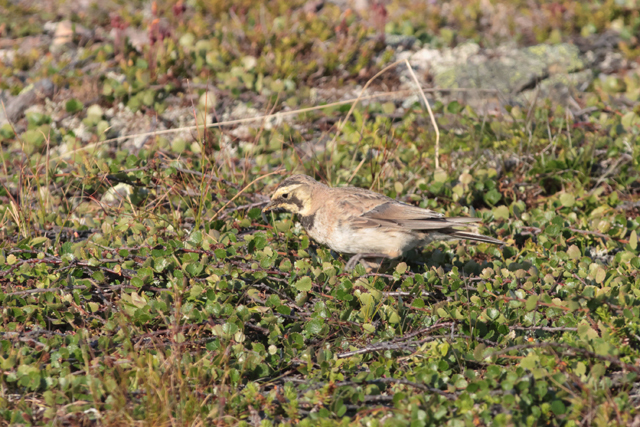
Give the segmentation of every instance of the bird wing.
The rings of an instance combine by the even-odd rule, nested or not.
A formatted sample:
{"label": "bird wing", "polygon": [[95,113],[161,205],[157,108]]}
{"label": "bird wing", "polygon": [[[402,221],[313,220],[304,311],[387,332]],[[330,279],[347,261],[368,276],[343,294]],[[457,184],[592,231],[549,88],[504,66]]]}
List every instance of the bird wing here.
{"label": "bird wing", "polygon": [[339,206],[340,211],[350,216],[349,225],[354,229],[379,228],[424,234],[431,232],[447,236],[452,239],[460,239],[473,240],[496,244],[505,244],[501,241],[491,237],[460,230],[460,228],[472,226],[481,221],[481,218],[459,217],[447,217],[434,211],[417,207],[397,201],[386,196],[363,189],[349,188],[349,192],[334,199]]}
{"label": "bird wing", "polygon": [[408,229],[418,231],[451,229],[457,226],[464,226],[468,224],[479,222],[479,218],[456,217],[447,219],[444,215],[428,209],[419,208],[392,200],[393,201],[386,201],[361,214],[359,226],[374,226],[374,225]]}

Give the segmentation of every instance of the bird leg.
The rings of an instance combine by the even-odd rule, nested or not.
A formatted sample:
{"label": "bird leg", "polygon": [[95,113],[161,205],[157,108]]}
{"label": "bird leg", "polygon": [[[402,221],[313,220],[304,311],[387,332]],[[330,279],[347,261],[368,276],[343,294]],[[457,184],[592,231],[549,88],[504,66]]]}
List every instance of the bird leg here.
{"label": "bird leg", "polygon": [[365,258],[380,258],[387,259],[391,258],[386,254],[372,253],[360,253],[355,255],[350,259],[345,267],[345,271],[350,271],[354,269],[358,262]]}

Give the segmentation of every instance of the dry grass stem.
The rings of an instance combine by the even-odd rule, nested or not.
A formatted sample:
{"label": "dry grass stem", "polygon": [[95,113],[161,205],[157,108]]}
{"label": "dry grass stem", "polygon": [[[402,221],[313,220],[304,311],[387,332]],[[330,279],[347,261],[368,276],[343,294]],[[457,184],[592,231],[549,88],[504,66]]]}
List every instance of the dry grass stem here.
{"label": "dry grass stem", "polygon": [[[212,128],[235,125],[305,113],[353,103],[352,107],[345,118],[338,126],[338,131],[334,139],[335,140],[339,134],[342,127],[346,122],[352,113],[359,101],[396,96],[404,94],[411,93],[414,89],[406,89],[402,90],[384,92],[350,99],[317,106],[259,116],[230,120],[205,125],[208,128]],[[50,161],[56,161],[62,158],[67,157],[80,152],[97,148],[108,143],[119,142],[138,137],[145,136],[153,136],[169,134],[185,131],[191,131],[199,129],[198,125],[189,126],[172,129],[167,129],[135,134],[121,136],[90,144],[70,151],[62,155],[56,157],[50,158]],[[426,88],[419,87],[422,92],[471,92],[492,93],[497,91],[492,89],[454,88],[450,89]],[[394,63],[386,67],[369,80],[362,90],[361,95],[370,83],[382,73],[405,61],[403,60]],[[439,134],[436,125],[436,131],[439,138]]]}
{"label": "dry grass stem", "polygon": [[284,168],[279,168],[279,169],[257,178],[252,181],[247,185],[240,190],[236,195],[227,202],[212,216],[211,221],[217,218],[219,214],[250,187],[254,184],[269,176],[276,174],[281,174],[285,172]]}
{"label": "dry grass stem", "polygon": [[419,91],[425,105],[429,113],[430,118],[436,134],[435,149],[435,164],[436,170],[440,169],[439,158],[439,140],[440,138],[439,129],[432,110],[423,90],[408,60],[409,59],[405,59],[406,64],[409,71]]}

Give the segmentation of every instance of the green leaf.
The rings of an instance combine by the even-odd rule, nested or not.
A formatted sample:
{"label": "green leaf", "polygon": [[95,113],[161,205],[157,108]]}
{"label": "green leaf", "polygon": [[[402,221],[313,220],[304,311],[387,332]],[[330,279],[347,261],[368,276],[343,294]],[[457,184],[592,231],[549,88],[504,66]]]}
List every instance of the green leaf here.
{"label": "green leaf", "polygon": [[262,233],[256,233],[254,236],[253,242],[257,250],[261,250],[265,248],[267,244],[267,240],[266,236]]}
{"label": "green leaf", "polygon": [[305,235],[301,238],[300,243],[300,248],[303,249],[303,250],[308,248],[310,243],[309,238]]}
{"label": "green leaf", "polygon": [[492,320],[496,320],[500,315],[500,311],[498,309],[491,307],[492,308],[487,308],[486,312],[488,317]]}
{"label": "green leaf", "polygon": [[546,227],[544,231],[545,233],[546,234],[550,236],[557,236],[560,232],[561,228],[557,225],[553,224]]}
{"label": "green leaf", "polygon": [[576,260],[580,259],[581,255],[582,255],[580,250],[576,245],[572,245],[568,248],[567,253],[567,254],[571,260]]}
{"label": "green leaf", "polygon": [[509,218],[510,213],[509,212],[509,208],[506,206],[502,205],[502,206],[495,207],[493,211],[495,219],[503,219],[508,220]]}
{"label": "green leaf", "polygon": [[138,57],[136,60],[135,67],[141,69],[145,70],[148,68],[148,64],[147,61],[142,58]]}
{"label": "green leaf", "polygon": [[370,323],[366,323],[362,325],[362,329],[368,333],[372,334],[373,333],[374,333],[376,329],[375,326]]}
{"label": "green leaf", "polygon": [[41,130],[37,129],[31,129],[26,131],[21,135],[22,139],[30,145],[37,147],[42,146],[45,141],[45,136]]}
{"label": "green leaf", "polygon": [[225,336],[230,337],[234,335],[239,329],[237,325],[234,323],[227,322],[229,323],[225,323],[222,327],[222,330],[225,335]]}
{"label": "green leaf", "polygon": [[396,267],[395,271],[399,274],[404,274],[407,270],[407,264],[404,262],[400,262]]}
{"label": "green leaf", "polygon": [[449,113],[454,114],[458,114],[463,108],[459,102],[454,100],[448,104],[446,108]]}
{"label": "green leaf", "polygon": [[635,251],[637,249],[638,243],[638,239],[637,235],[636,230],[633,230],[631,233],[629,240],[629,245],[631,249]]}
{"label": "green leaf", "polygon": [[449,350],[450,346],[448,342],[444,342],[437,345],[439,346],[437,347],[439,352],[443,357],[447,355]]}
{"label": "green leaf", "polygon": [[484,352],[486,349],[486,345],[482,343],[479,343],[474,350],[473,354],[475,359],[478,361],[482,361],[484,358]]}
{"label": "green leaf", "polygon": [[489,205],[493,206],[495,205],[501,200],[502,196],[496,189],[493,189],[484,194],[484,199]]}
{"label": "green leaf", "polygon": [[532,370],[537,367],[536,363],[540,361],[539,357],[536,353],[532,352],[531,352],[520,361],[520,366],[521,366],[526,369]]}
{"label": "green leaf", "polygon": [[412,307],[421,308],[425,307],[425,303],[423,299],[421,298],[416,298],[412,303]]}
{"label": "green leaf", "polygon": [[131,301],[136,307],[141,308],[147,305],[147,300],[136,292],[132,292],[131,297]]}
{"label": "green leaf", "polygon": [[391,114],[395,112],[396,108],[395,104],[392,102],[387,102],[381,105],[383,113],[387,114]]}
{"label": "green leaf", "polygon": [[439,307],[436,311],[439,317],[445,319],[445,318],[449,318],[451,316],[447,313],[446,309],[445,311],[442,307]]}
{"label": "green leaf", "polygon": [[161,272],[171,264],[171,262],[169,259],[160,257],[162,258],[154,258],[154,268],[157,272]]}
{"label": "green leaf", "polygon": [[566,407],[564,403],[560,400],[556,400],[551,403],[551,409],[555,415],[561,415],[565,414],[566,411]]}
{"label": "green leaf", "polygon": [[353,300],[353,295],[351,295],[351,293],[342,289],[338,289],[336,292],[336,297],[340,300],[345,301],[349,301]]}
{"label": "green leaf", "polygon": [[302,292],[307,292],[311,290],[312,288],[312,280],[309,276],[305,276],[296,282],[295,287],[298,290]]}
{"label": "green leaf", "polygon": [[538,295],[530,295],[527,299],[525,307],[526,310],[529,311],[536,309],[538,300]]}
{"label": "green leaf", "polygon": [[440,183],[441,184],[447,181],[448,176],[445,170],[439,170],[434,173],[434,177],[433,178],[436,183]]}
{"label": "green leaf", "polygon": [[282,305],[280,305],[276,307],[276,311],[281,314],[288,315],[292,314],[291,313],[291,309],[289,307]]}
{"label": "green leaf", "polygon": [[630,111],[623,116],[621,120],[621,123],[624,128],[629,129],[637,127],[640,123],[640,116],[637,115],[634,111]]}
{"label": "green leaf", "polygon": [[466,389],[468,386],[468,382],[462,377],[461,377],[457,379],[454,384],[456,388],[461,389]]}
{"label": "green leaf", "polygon": [[9,139],[14,137],[14,134],[13,129],[9,123],[6,123],[1,126],[0,127],[0,141],[3,139]]}
{"label": "green leaf", "polygon": [[560,200],[561,204],[565,207],[572,207],[575,203],[575,197],[573,194],[569,193],[564,193],[560,196]]}
{"label": "green leaf", "polygon": [[585,323],[578,325],[577,333],[580,338],[587,340],[587,339],[591,339],[598,338],[598,333],[586,323]]}
{"label": "green leaf", "polygon": [[84,107],[83,103],[78,100],[74,98],[72,98],[66,102],[65,107],[66,111],[73,114],[78,112],[82,110]]}
{"label": "green leaf", "polygon": [[185,270],[192,276],[197,276],[201,273],[204,268],[202,264],[198,262],[188,264],[185,268]]}
{"label": "green leaf", "polygon": [[271,307],[276,307],[281,304],[281,302],[280,298],[276,295],[270,295],[266,300],[265,302],[266,306]]}
{"label": "green leaf", "polygon": [[202,232],[198,230],[194,230],[191,234],[188,239],[188,242],[196,246],[200,245],[202,241]]}
{"label": "green leaf", "polygon": [[48,241],[48,238],[41,236],[42,237],[38,237],[31,239],[31,241],[29,243],[30,246],[35,246],[45,242]]}
{"label": "green leaf", "polygon": [[203,290],[202,286],[198,285],[195,285],[191,288],[190,293],[190,297],[195,298],[202,294]]}
{"label": "green leaf", "polygon": [[321,332],[324,322],[322,319],[314,319],[306,323],[305,328],[306,331],[314,335],[315,335]]}

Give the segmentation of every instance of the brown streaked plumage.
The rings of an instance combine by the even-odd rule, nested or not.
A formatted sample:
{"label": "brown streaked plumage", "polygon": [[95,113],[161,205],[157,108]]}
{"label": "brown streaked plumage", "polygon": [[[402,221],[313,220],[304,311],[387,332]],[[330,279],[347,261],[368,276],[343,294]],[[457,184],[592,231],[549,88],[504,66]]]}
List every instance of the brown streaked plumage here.
{"label": "brown streaked plumage", "polygon": [[436,212],[406,204],[369,190],[353,187],[329,187],[305,175],[293,175],[282,182],[275,191],[269,203],[262,212],[278,209],[282,209],[299,215],[301,224],[311,238],[337,252],[354,255],[345,268],[352,269],[360,259],[370,258],[381,259],[392,259],[402,256],[412,249],[435,241],[455,239],[464,239],[503,245],[502,241],[494,238],[457,229],[461,227],[468,227],[479,221],[479,218],[453,217],[447,218]]}

